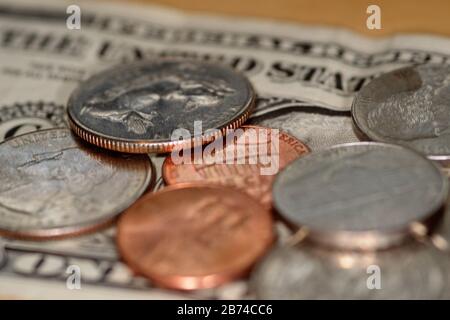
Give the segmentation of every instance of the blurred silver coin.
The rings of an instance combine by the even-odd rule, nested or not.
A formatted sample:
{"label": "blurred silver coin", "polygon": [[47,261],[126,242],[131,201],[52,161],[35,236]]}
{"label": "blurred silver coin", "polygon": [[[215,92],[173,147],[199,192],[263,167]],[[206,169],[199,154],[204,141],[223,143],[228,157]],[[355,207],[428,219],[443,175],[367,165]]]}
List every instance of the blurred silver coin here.
{"label": "blurred silver coin", "polygon": [[436,65],[421,65],[419,66],[403,68],[389,72],[375,79],[368,84],[356,95],[352,108],[352,113],[355,124],[364,134],[372,140],[406,145],[434,159],[443,159],[450,158],[450,66]]}
{"label": "blurred silver coin", "polygon": [[[68,103],[68,112],[71,128],[85,140],[102,147],[118,151],[138,153],[157,152],[168,152],[178,145],[193,141],[197,145],[211,140],[216,134],[207,129],[217,129],[223,131],[227,128],[239,127],[248,117],[254,105],[254,92],[248,80],[243,76],[224,66],[186,60],[161,59],[115,67],[92,77],[83,83],[71,96]],[[187,133],[182,140],[171,140],[175,129],[187,129]],[[195,121],[201,121],[201,132],[195,132]]]}
{"label": "blurred silver coin", "polygon": [[93,231],[105,225],[135,201],[147,188],[153,177],[149,156],[133,156],[107,152],[85,143],[73,135],[69,129],[50,129],[30,133],[6,140],[0,144],[0,178],[2,182],[0,186],[0,235],[17,238],[54,238]]}
{"label": "blurred silver coin", "polygon": [[341,145],[305,156],[293,162],[277,176],[273,188],[274,207],[293,227],[304,227],[309,233],[309,239],[329,246],[356,249],[374,249],[387,247],[405,240],[410,234],[412,227],[426,225],[442,206],[447,196],[447,181],[438,167],[415,151],[396,145],[367,142]]}
{"label": "blurred silver coin", "polygon": [[442,209],[442,214],[436,226],[428,236],[429,239],[434,246],[438,249],[450,255],[450,196],[447,200],[446,207]]}
{"label": "blurred silver coin", "polygon": [[397,247],[391,250],[366,253],[352,251],[344,252],[324,250],[305,245],[298,248],[292,247],[279,247],[268,254],[256,268],[251,277],[251,287],[259,299],[437,299],[442,298],[448,286],[449,258],[432,247],[414,242],[408,245]]}

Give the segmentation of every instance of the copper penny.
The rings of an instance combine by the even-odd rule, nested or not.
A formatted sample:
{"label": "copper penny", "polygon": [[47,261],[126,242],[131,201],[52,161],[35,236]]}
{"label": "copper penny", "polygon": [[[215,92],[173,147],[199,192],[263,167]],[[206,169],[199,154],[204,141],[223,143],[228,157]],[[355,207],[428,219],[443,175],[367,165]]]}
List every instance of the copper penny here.
{"label": "copper penny", "polygon": [[168,187],[156,193],[150,194],[140,199],[121,216],[118,223],[117,240],[119,251],[125,262],[136,272],[147,277],[158,286],[175,289],[190,290],[215,287],[227,282],[246,275],[254,264],[266,251],[274,240],[272,216],[259,202],[236,189],[202,184],[184,184]]}
{"label": "copper penny", "polygon": [[[192,159],[189,163],[175,164],[170,155],[165,159],[162,170],[163,179],[167,185],[190,182],[202,182],[239,188],[260,201],[265,206],[270,208],[272,204],[272,184],[276,174],[291,162],[301,156],[310,152],[309,148],[303,143],[289,134],[279,131],[277,135],[279,141],[278,145],[272,143],[274,129],[248,125],[241,127],[242,132],[232,144],[225,144],[225,139],[218,152],[222,152],[224,160],[229,152],[234,153],[233,162],[209,163],[202,161],[198,164],[194,162],[194,152],[192,152]],[[243,156],[237,152],[239,144],[244,144],[245,156],[244,162],[238,163],[238,159]],[[265,139],[251,140],[256,134],[257,138],[261,134],[265,134]],[[267,154],[266,160],[261,161],[261,153]],[[201,160],[205,160],[204,152]],[[266,169],[263,175],[261,169]]]}

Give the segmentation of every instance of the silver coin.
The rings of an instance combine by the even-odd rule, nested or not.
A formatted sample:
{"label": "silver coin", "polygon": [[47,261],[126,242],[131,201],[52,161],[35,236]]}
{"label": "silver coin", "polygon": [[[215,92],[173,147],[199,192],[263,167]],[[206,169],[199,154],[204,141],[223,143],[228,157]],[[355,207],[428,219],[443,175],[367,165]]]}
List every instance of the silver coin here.
{"label": "silver coin", "polygon": [[[247,119],[254,104],[254,91],[245,77],[224,66],[185,60],[162,59],[149,62],[143,62],[116,67],[94,76],[83,83],[71,96],[68,103],[68,113],[71,126],[82,138],[102,147],[120,151],[141,153],[169,151],[181,141],[170,141],[174,130],[182,128],[188,130],[190,135],[184,141],[195,138],[195,142],[201,138],[203,143],[209,139],[208,130],[213,129],[223,130],[239,126]],[[195,121],[201,121],[201,128],[195,131]]]}
{"label": "silver coin", "polygon": [[0,178],[2,182],[0,186],[0,235],[21,238],[50,238],[92,231],[108,222],[134,202],[147,188],[153,177],[149,156],[133,156],[107,152],[86,144],[72,135],[70,129],[50,129],[30,133],[6,140],[0,144]]}
{"label": "silver coin", "polygon": [[305,156],[293,162],[277,176],[273,188],[274,207],[289,223],[297,227],[305,227],[309,232],[309,239],[331,246],[356,249],[373,249],[386,247],[401,242],[409,236],[411,227],[419,223],[427,223],[441,208],[447,196],[447,181],[438,167],[415,151],[396,145],[368,142],[364,143],[345,144]]}
{"label": "silver coin", "polygon": [[298,248],[286,247],[281,247],[274,250],[265,257],[252,274],[250,285],[258,298],[263,299],[437,299],[442,298],[448,286],[449,275],[447,271],[450,265],[448,256],[443,255],[432,247],[413,242],[409,245],[397,247],[391,250],[366,253],[351,251],[345,252],[321,250],[310,246],[302,246]]}
{"label": "silver coin", "polygon": [[449,254],[450,252],[450,197],[448,197],[446,205],[442,210],[440,218],[437,224],[433,230],[428,234],[428,238],[435,247]]}
{"label": "silver coin", "polygon": [[450,66],[434,65],[421,65],[413,67],[402,68],[385,74],[375,79],[365,86],[356,96],[352,108],[352,113],[355,124],[362,132],[372,140],[406,145],[434,159],[441,159],[450,158]]}

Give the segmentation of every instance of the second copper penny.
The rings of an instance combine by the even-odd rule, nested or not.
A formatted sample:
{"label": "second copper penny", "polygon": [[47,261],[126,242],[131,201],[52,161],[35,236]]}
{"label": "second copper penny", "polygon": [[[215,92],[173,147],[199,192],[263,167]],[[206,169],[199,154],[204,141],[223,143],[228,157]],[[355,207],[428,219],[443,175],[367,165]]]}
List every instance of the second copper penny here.
{"label": "second copper penny", "polygon": [[[277,136],[279,141],[277,146],[271,143],[273,129],[263,127],[246,125],[240,128],[244,131],[241,136],[241,143],[238,139],[232,145],[224,143],[220,151],[225,156],[233,148],[235,163],[218,163],[208,164],[203,161],[197,164],[192,161],[186,165],[186,163],[175,165],[170,155],[164,161],[162,172],[165,183],[171,185],[179,183],[202,182],[238,188],[257,199],[265,206],[270,208],[272,203],[271,189],[274,178],[277,172],[299,157],[310,152],[309,148],[296,138],[286,133],[279,131]],[[249,136],[256,133],[258,136],[262,133],[267,136],[262,149],[261,146],[261,141],[256,141],[257,146],[252,148]],[[245,158],[241,164],[237,162],[239,156],[236,151],[238,143],[245,144]],[[261,152],[267,153],[268,157],[266,163],[262,163],[259,159]],[[267,174],[261,174],[261,168],[265,167]],[[276,167],[273,162],[272,159],[277,161]],[[277,169],[272,171],[269,169]]]}
{"label": "second copper penny", "polygon": [[147,277],[159,286],[176,289],[188,290],[214,287],[247,274],[253,265],[266,251],[274,240],[271,213],[259,203],[244,193],[231,188],[190,184],[183,185],[168,187],[156,193],[147,195],[126,211],[119,220],[117,238],[119,251],[127,264],[138,273]]}

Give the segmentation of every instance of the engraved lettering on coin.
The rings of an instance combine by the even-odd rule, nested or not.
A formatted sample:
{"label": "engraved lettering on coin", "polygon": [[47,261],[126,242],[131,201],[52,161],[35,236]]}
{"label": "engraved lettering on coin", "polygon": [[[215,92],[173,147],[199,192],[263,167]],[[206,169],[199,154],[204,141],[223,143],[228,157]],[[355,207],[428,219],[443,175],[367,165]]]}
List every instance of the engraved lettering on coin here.
{"label": "engraved lettering on coin", "polygon": [[[244,77],[225,67],[198,62],[178,60],[158,60],[117,67],[88,79],[72,95],[68,104],[69,117],[76,131],[83,137],[82,132],[107,140],[118,140],[133,144],[138,144],[140,148],[148,148],[141,152],[169,148],[174,144],[169,144],[172,132],[179,127],[194,133],[194,121],[202,121],[203,131],[213,128],[220,129],[230,125],[237,125],[247,118],[253,103],[254,93],[249,83]],[[105,143],[100,146],[116,150],[120,147]],[[91,139],[94,144],[102,144],[96,140]],[[137,152],[131,149],[122,151]]]}
{"label": "engraved lettering on coin", "polygon": [[38,102],[28,102],[23,104],[19,103],[8,106],[0,107],[0,141],[16,136],[30,132],[57,127],[66,127],[67,125],[65,118],[66,111],[64,106],[52,103]]}
{"label": "engraved lettering on coin", "polygon": [[[273,136],[278,138],[279,142],[278,144],[271,143],[271,129],[257,126],[252,126],[244,125],[239,129],[243,129],[238,137],[244,147],[245,161],[238,163],[238,155],[236,150],[238,147],[237,140],[227,146],[225,137],[223,144],[215,151],[223,153],[223,160],[228,153],[234,152],[234,157],[232,163],[207,163],[195,164],[193,158],[190,164],[183,164],[175,165],[169,155],[166,159],[162,167],[164,181],[169,185],[178,183],[201,182],[238,188],[250,195],[259,201],[265,206],[271,208],[272,204],[272,184],[276,173],[297,158],[305,154],[309,153],[309,148],[299,140],[283,132]],[[266,156],[277,162],[277,170],[271,174],[261,175],[261,168],[272,166],[276,167],[274,163],[262,163],[261,159],[263,151],[268,154]],[[251,141],[251,133],[255,133],[258,137],[262,134],[268,135],[261,142],[257,141]],[[252,149],[251,144],[265,143],[263,148],[259,147]],[[204,158],[201,162],[205,162]]]}
{"label": "engraved lettering on coin", "polygon": [[152,178],[150,159],[145,156],[132,157],[127,155],[109,153],[87,145],[72,135],[69,129],[49,129],[19,136],[3,142],[0,146],[0,161],[3,165],[0,169],[0,177],[2,181],[0,188],[0,234],[13,237],[51,237],[82,232],[105,223],[113,218],[137,199],[147,188]]}
{"label": "engraved lettering on coin", "polygon": [[402,144],[413,148],[431,157],[444,158],[450,157],[450,66],[421,65],[420,66],[404,68],[387,73],[372,81],[359,92],[355,99],[352,109],[353,118],[359,129],[371,139],[377,141]]}
{"label": "engraved lettering on coin", "polygon": [[436,165],[412,150],[400,146],[377,143],[356,143],[339,146],[302,157],[296,160],[277,176],[273,188],[274,205],[285,218],[297,227],[303,226],[309,229],[311,239],[331,246],[354,247],[361,249],[369,249],[388,246],[408,235],[412,222],[426,222],[442,207],[447,195],[447,181]]}

